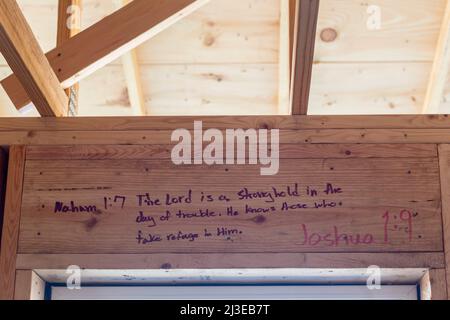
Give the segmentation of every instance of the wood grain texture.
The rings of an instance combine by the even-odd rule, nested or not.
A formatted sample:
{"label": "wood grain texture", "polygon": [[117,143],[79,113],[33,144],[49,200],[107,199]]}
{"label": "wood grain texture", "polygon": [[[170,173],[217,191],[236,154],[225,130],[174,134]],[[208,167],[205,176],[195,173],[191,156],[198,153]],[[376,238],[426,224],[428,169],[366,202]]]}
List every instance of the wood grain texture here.
{"label": "wood grain texture", "polygon": [[371,265],[377,265],[383,268],[443,268],[445,265],[443,253],[368,253],[363,253],[244,253],[224,253],[202,254],[191,253],[181,254],[57,254],[19,254],[17,258],[17,268],[22,269],[32,268],[41,269],[65,269],[69,266],[74,264],[86,269],[162,269],[166,268],[175,269],[211,269],[246,268],[366,268]]}
{"label": "wood grain texture", "polygon": [[[446,0],[440,0],[424,2],[420,0],[400,1],[379,0],[368,3],[362,3],[358,1],[343,1],[323,0],[320,5],[311,95],[309,107],[311,114],[420,114],[427,103],[426,92],[439,35],[439,31],[443,23],[443,14],[446,10]],[[431,113],[446,113],[449,107],[440,96],[441,103]],[[443,66],[440,75],[447,74],[447,69]],[[447,83],[443,82],[443,87],[450,88]]]}
{"label": "wood grain texture", "polygon": [[444,99],[445,88],[447,84],[447,80],[450,66],[450,1],[447,1],[447,4],[445,8],[444,15],[440,32],[436,47],[436,51],[428,84],[422,113],[427,113],[434,114],[438,113],[442,102]]}
{"label": "wood grain texture", "polygon": [[[20,253],[176,253],[249,252],[397,252],[415,251],[422,252],[442,250],[442,238],[438,163],[436,158],[373,158],[327,159],[281,159],[279,175],[271,177],[259,176],[259,166],[173,166],[171,161],[149,160],[56,160],[51,162],[44,160],[27,160],[19,248]],[[213,232],[223,227],[240,232],[229,238],[218,233],[210,239],[200,237],[192,243],[181,241],[156,242],[146,245],[138,244],[137,237],[139,230],[165,235],[175,232],[200,233],[206,228]],[[316,245],[310,242],[302,244],[303,224],[309,229],[310,234],[317,232],[324,235],[339,229],[338,233],[372,235],[375,240],[365,245],[320,243]],[[280,191],[299,183],[300,198],[277,200],[272,204],[259,200],[238,200],[237,192],[245,187],[254,191],[263,191],[273,185]],[[164,199],[166,193],[177,195],[187,194],[192,189],[192,202],[187,205],[141,207],[136,201],[138,195],[149,191],[154,198]],[[321,190],[328,182],[346,191],[341,195],[318,196],[313,202],[325,200],[337,203],[333,209],[312,209],[311,199],[305,195],[307,185]],[[393,238],[383,243],[385,233],[383,215],[387,211],[397,217],[404,209],[413,215],[413,229],[406,227],[404,217],[396,224],[389,225],[387,233]],[[174,218],[166,223],[159,223],[154,230],[135,222],[140,210],[146,215],[158,218],[169,210],[174,214]],[[70,200],[83,205],[95,206],[94,213],[54,213],[56,201],[70,204]],[[186,219],[175,216],[178,211],[193,212],[199,209],[215,211],[216,217]],[[124,209],[103,207],[103,197],[126,196],[128,202]],[[209,192],[217,196],[224,194],[231,201],[206,204],[200,201],[201,192]],[[289,212],[281,210],[282,201],[308,203],[308,208]],[[245,204],[257,208],[276,207],[265,214],[244,211]],[[226,211],[230,205],[241,213],[232,217],[227,216]]]}
{"label": "wood grain texture", "polygon": [[279,50],[278,66],[279,70],[278,75],[278,110],[277,114],[282,115],[287,115],[291,114],[290,97],[291,72],[292,68],[292,48],[290,35],[291,21],[290,12],[291,0],[280,0],[280,11],[279,34]]}
{"label": "wood grain texture", "polygon": [[[278,89],[278,67],[277,63],[263,64],[244,63],[228,64],[215,64],[199,63],[195,64],[144,65],[140,66],[145,105],[149,115],[169,116],[186,115],[213,115],[222,114],[245,115],[277,115]],[[103,114],[109,110],[115,110],[117,115],[132,115],[132,110],[129,98],[126,79],[123,74],[123,68],[119,66],[107,66],[84,81],[83,89],[80,93],[80,116],[94,116]]]}
{"label": "wood grain texture", "polygon": [[[152,111],[151,115],[253,115],[278,114],[277,104],[278,88],[277,83],[279,67],[277,63],[262,63],[258,64],[245,62],[233,64],[209,64],[205,63],[187,64],[141,65],[141,70],[146,108]],[[310,100],[311,114],[319,115],[360,114],[420,114],[425,100],[425,90],[432,64],[428,62],[383,62],[379,63],[359,62],[346,63],[315,63],[313,67]],[[119,66],[109,65],[84,80],[83,85],[84,89],[80,96],[81,116],[100,116],[106,114],[123,115],[133,115],[126,94],[126,81]],[[444,101],[438,113],[449,113]],[[447,82],[446,87],[447,96],[450,88]]]}
{"label": "wood grain texture", "polygon": [[39,112],[43,116],[63,116],[67,114],[68,99],[63,90],[57,77],[34,36],[32,31],[15,0],[6,0],[1,2],[0,7],[0,48],[3,55],[14,73],[18,86],[21,86],[24,96],[29,97]]}
{"label": "wood grain texture", "polygon": [[[214,0],[144,44],[137,49],[137,57],[142,69],[146,105],[153,115],[167,113],[165,106],[173,106],[169,111],[193,114],[234,114],[257,113],[260,105],[262,113],[275,113],[277,105],[277,78],[279,47],[279,0],[244,0],[240,1]],[[422,112],[428,80],[445,9],[446,0],[378,0],[365,3],[354,0],[345,1],[323,0],[320,6],[309,114],[416,114]],[[120,59],[106,70],[102,69],[83,80],[80,101],[81,114],[94,116],[111,115],[132,116],[125,94],[126,82],[120,72]],[[45,52],[55,48],[56,0],[21,0],[20,4],[34,32]],[[89,27],[115,10],[111,1],[97,0],[85,0],[82,21],[83,28]],[[229,67],[227,80],[218,85],[228,93],[222,99],[207,88],[215,83],[196,76],[201,66],[202,73],[216,73],[222,65]],[[367,21],[372,16],[366,12],[370,4],[381,7],[382,26],[381,30],[368,30]],[[236,65],[268,66],[265,71],[246,76],[247,84],[237,78],[239,69]],[[439,109],[439,113],[448,113],[450,109],[450,81],[445,86],[445,97]],[[171,91],[164,91],[164,78],[174,73],[179,74],[183,72],[181,65],[189,67],[183,76],[174,76],[177,80],[170,84]],[[324,41],[320,36],[328,29],[333,29],[336,33],[336,39]],[[234,80],[246,88],[245,96],[232,88]],[[7,96],[0,101],[5,104],[14,112]],[[201,104],[202,99],[213,101],[208,105]],[[187,92],[188,102],[184,100],[183,90]],[[206,88],[202,90],[189,91],[198,87]],[[104,86],[111,86],[105,89],[93,90]],[[179,47],[183,47],[183,54],[179,54]],[[348,93],[350,86],[355,94]],[[150,101],[156,95],[158,101]],[[114,72],[114,77],[109,76],[109,72]],[[267,96],[276,97],[269,101]]]}
{"label": "wood grain texture", "polygon": [[4,145],[20,144],[37,145],[126,144],[166,144],[170,143],[171,130],[182,128],[192,129],[194,120],[203,121],[203,129],[212,128],[224,129],[229,128],[286,129],[281,131],[281,144],[292,143],[312,144],[323,143],[380,143],[384,144],[401,143],[450,143],[449,133],[450,121],[447,115],[436,116],[428,115],[426,116],[296,116],[222,117],[151,117],[151,122],[147,117],[139,118],[124,117],[108,118],[61,118],[57,119],[43,118],[18,118],[0,119],[0,143]]}
{"label": "wood grain texture", "polygon": [[310,101],[311,110],[310,114],[322,115],[373,114],[396,115],[403,114],[421,114],[425,96],[425,90],[431,66],[430,62],[353,62],[344,63],[315,63],[313,67]]}
{"label": "wood grain texture", "polygon": [[431,300],[447,300],[448,298],[447,290],[448,288],[446,284],[446,270],[444,269],[433,269],[429,270],[429,277],[431,293]]}
{"label": "wood grain texture", "polygon": [[[161,34],[151,39],[137,49],[139,63],[144,66],[165,66],[181,64],[194,66],[204,64],[232,66],[234,64],[278,64],[279,46],[280,0],[244,0],[240,1],[218,0],[213,0],[184,19],[178,22]],[[178,51],[183,47],[183,55]]]}
{"label": "wood grain texture", "polygon": [[[58,0],[58,17],[56,46],[61,46],[71,38],[76,35],[81,31],[81,20],[82,0]],[[65,90],[66,94],[69,98],[69,104],[68,108],[69,114],[73,116],[77,114],[78,108],[78,103],[79,85],[78,83]]]}
{"label": "wood grain texture", "polygon": [[215,128],[219,129],[240,128],[246,129],[250,128],[263,129],[291,129],[295,130],[306,129],[450,129],[450,118],[446,115],[396,115],[382,116],[378,115],[352,116],[332,115],[334,116],[202,116],[152,117],[94,117],[72,118],[0,118],[0,132],[6,132],[10,131],[17,132],[22,131],[26,132],[49,131],[132,131],[155,130],[174,130],[178,128],[193,128],[194,121],[202,121],[204,128]]}
{"label": "wood grain texture", "polygon": [[[432,62],[444,11],[447,0],[438,0],[425,2],[421,0],[377,0],[370,3],[362,3],[352,0],[346,1],[322,0],[319,9],[318,30],[316,39],[315,62],[344,62],[393,61],[404,62],[423,61]],[[140,64],[163,64],[184,63],[193,64],[203,61],[209,63],[232,63],[243,62],[242,57],[247,61],[273,63],[277,61],[276,35],[277,31],[277,9],[279,5],[278,0],[245,0],[234,3],[226,0],[214,0],[168,30],[162,35],[152,39],[139,49]],[[93,24],[104,15],[111,12],[111,4],[101,0],[91,0],[86,3],[87,10],[83,18],[85,27]],[[366,11],[370,4],[379,6],[382,11],[382,28],[378,30],[368,30],[367,21],[370,16]],[[248,41],[239,39],[235,29],[239,11],[247,20],[251,18],[251,23],[239,23],[243,34],[250,35]],[[321,39],[321,32],[328,28],[335,29],[338,35],[334,42],[326,42]],[[206,50],[202,50],[202,36],[208,33],[212,34],[218,40]],[[182,56],[176,54],[176,43],[177,39],[187,51]],[[256,41],[265,43],[264,47],[252,46]],[[228,45],[239,46],[243,51],[232,50]],[[214,22],[212,26],[205,25],[204,21]],[[264,28],[264,32],[258,32],[256,28]],[[28,0],[27,6],[32,6],[33,2]],[[195,34],[197,37],[188,37],[187,34]],[[223,33],[213,32],[220,29]],[[219,54],[225,50],[226,54]]]}
{"label": "wood grain texture", "polygon": [[439,155],[440,177],[441,188],[442,198],[442,217],[444,244],[445,255],[446,261],[446,270],[447,288],[450,288],[450,145],[447,144],[443,145],[439,145]]}
{"label": "wood grain texture", "polygon": [[[246,0],[240,1],[214,0],[170,27],[162,33],[136,48],[136,55],[140,67],[146,110],[152,115],[178,112],[194,114],[257,114],[260,108],[263,114],[273,114],[277,108],[277,82],[279,30],[279,0]],[[81,81],[82,89],[79,96],[79,115],[114,115],[131,116],[133,111],[128,101],[126,80],[123,74],[119,58]],[[38,1],[22,0],[20,2],[40,43],[46,52],[55,47],[56,1],[42,0]],[[113,1],[95,0],[83,1],[82,24],[83,29],[91,26],[107,15],[114,12]],[[207,74],[222,75],[224,80],[219,83]],[[0,100],[12,110],[13,106],[6,94],[6,98]],[[178,50],[183,47],[183,54]],[[173,80],[166,81],[166,76]],[[240,90],[244,85],[247,90]],[[2,74],[5,78],[9,73]]]}
{"label": "wood grain texture", "polygon": [[2,237],[0,255],[0,300],[13,299],[14,295],[16,264],[16,257],[18,241],[22,202],[23,179],[25,163],[26,148],[22,146],[11,146],[9,152],[9,159],[6,195]]}
{"label": "wood grain texture", "polygon": [[[318,29],[316,40],[315,61],[324,62],[413,61],[433,61],[437,41],[447,0],[424,1],[420,0],[377,0],[370,3],[362,3],[352,0],[346,1],[322,0],[319,10]],[[223,0],[214,0],[140,47],[138,53],[140,64],[169,64],[180,63],[193,64],[201,62],[210,63],[241,63],[245,62],[270,63],[277,63],[278,27],[279,0],[245,0],[234,2]],[[20,0],[20,5],[45,51],[53,49],[55,45],[56,0]],[[111,1],[97,0],[84,0],[82,23],[83,29],[91,26],[107,15],[113,13],[115,9]],[[368,18],[367,8],[370,4],[379,6],[382,11],[382,28],[378,30],[370,30],[366,27]],[[324,42],[321,38],[321,32],[328,28],[335,29],[338,35],[334,42]],[[209,33],[216,40],[212,46],[204,46],[203,41]],[[186,49],[182,55],[177,54],[177,44]],[[239,38],[237,27],[242,31]],[[260,48],[257,43],[265,43]],[[237,46],[241,50],[232,50]]]}
{"label": "wood grain texture", "polygon": [[[437,158],[437,146],[432,144],[418,145],[402,145],[390,144],[386,145],[334,144],[320,144],[316,145],[298,144],[283,144],[279,146],[281,159],[298,159],[349,158]],[[27,149],[27,160],[101,160],[114,159],[118,160],[131,159],[139,160],[152,159],[171,159],[172,145],[105,145],[101,146],[89,145],[71,145],[69,146],[29,146]]]}
{"label": "wood grain texture", "polygon": [[446,281],[446,270],[442,268],[438,268],[436,269],[432,268],[426,272],[422,278],[419,283],[420,287],[420,300],[448,300],[447,288]]}
{"label": "wood grain texture", "polygon": [[[0,147],[0,229],[2,229],[3,224],[4,204],[6,189],[7,164],[7,155],[4,149]],[[0,238],[1,240],[2,230],[0,230]],[[1,241],[0,244],[1,246]]]}
{"label": "wood grain texture", "polygon": [[82,0],[58,0],[58,23],[56,40],[57,46],[61,45],[81,31],[81,19]]}
{"label": "wood grain texture", "polygon": [[[313,130],[279,130],[280,144],[353,144],[357,143],[376,144],[427,144],[450,143],[450,129],[335,129]],[[172,130],[153,130],[143,131],[137,130],[125,131],[31,131],[4,131],[0,136],[0,144],[6,145],[10,144],[33,145],[85,145],[89,144],[106,145],[116,144],[119,145],[163,145],[171,143],[171,138]]]}
{"label": "wood grain texture", "polygon": [[289,58],[290,68],[291,72],[293,70],[294,48],[296,32],[295,32],[297,13],[297,5],[298,1],[296,0],[289,0],[289,51],[290,53]]}
{"label": "wood grain texture", "polygon": [[299,0],[297,8],[296,29],[296,33],[294,45],[295,51],[295,60],[293,64],[292,79],[292,114],[297,115],[304,115],[308,114],[308,107],[311,84],[312,73],[312,69],[314,58],[314,54],[316,31],[319,8],[319,0]]}
{"label": "wood grain texture", "polygon": [[14,300],[44,300],[45,294],[45,281],[42,280],[40,276],[36,274],[33,270],[17,270],[16,273],[15,291],[14,296]]}
{"label": "wood grain texture", "polygon": [[[204,121],[204,128],[293,128],[356,128],[360,127],[373,128],[406,128],[402,129],[322,130],[282,131],[282,143],[339,143],[344,142],[365,143],[449,143],[447,131],[449,120],[446,115],[437,116],[342,116],[279,117],[275,116],[259,117],[152,117],[150,122],[147,118],[129,118],[125,117],[113,118],[51,119],[23,118],[0,120],[0,129],[3,133],[0,138],[3,144],[130,144],[167,144],[170,131],[160,131],[164,129],[191,128],[194,120]],[[127,132],[106,132],[102,130],[127,130]],[[141,131],[143,127],[157,131]],[[88,130],[83,132],[78,130]]]}
{"label": "wood grain texture", "polygon": [[[424,1],[420,0],[377,0],[369,2],[362,2],[355,0],[338,1],[332,0],[321,0],[316,40],[315,61],[322,62],[342,63],[349,62],[359,63],[366,62],[404,62],[433,61],[436,45],[444,11],[447,0]],[[372,11],[368,11],[369,6],[377,6],[381,12],[381,29],[367,28],[371,18],[376,18]],[[326,37],[326,30],[336,32],[336,37]]]}
{"label": "wood grain texture", "polygon": [[[125,79],[126,79],[128,98],[130,104],[132,109],[132,114],[136,116],[142,116],[147,114],[147,110],[145,104],[145,98],[143,92],[143,88],[141,78],[141,74],[136,50],[132,50],[121,56]],[[130,3],[132,0],[115,0],[114,4],[118,9]]]}
{"label": "wood grain texture", "polygon": [[[137,0],[102,20],[97,24],[85,30],[62,45],[47,53],[47,58],[65,89],[117,58],[122,54],[136,47],[202,6],[210,0],[185,0],[175,1],[161,0],[155,1]],[[15,106],[19,109],[28,104],[25,92],[16,78],[12,75],[1,82]],[[124,28],[128,32],[123,32]],[[79,48],[84,48],[80,52]]]}

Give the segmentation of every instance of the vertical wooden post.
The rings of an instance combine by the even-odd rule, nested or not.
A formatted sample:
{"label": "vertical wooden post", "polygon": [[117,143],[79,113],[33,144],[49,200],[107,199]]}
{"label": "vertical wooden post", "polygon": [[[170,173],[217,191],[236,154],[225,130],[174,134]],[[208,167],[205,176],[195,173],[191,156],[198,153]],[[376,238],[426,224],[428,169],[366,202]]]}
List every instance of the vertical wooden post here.
{"label": "vertical wooden post", "polygon": [[[58,7],[58,14],[57,37],[57,48],[65,43],[71,38],[76,35],[81,31],[81,21],[79,21],[82,7],[82,0],[59,0]],[[78,113],[78,99],[79,87],[78,82],[72,86],[66,89],[65,91],[69,99],[68,111],[69,115],[74,116]]]}
{"label": "vertical wooden post", "polygon": [[0,246],[1,244],[2,227],[4,208],[4,200],[6,189],[6,185],[7,163],[7,158],[5,150],[2,148],[0,148]]}
{"label": "vertical wooden post", "polygon": [[287,115],[291,113],[290,98],[291,66],[292,60],[292,49],[291,29],[290,12],[291,0],[280,0],[280,21],[279,44],[279,57],[278,61],[279,66],[278,81],[278,103],[277,114],[282,115]]}
{"label": "vertical wooden post", "polygon": [[19,228],[21,209],[23,185],[23,177],[24,173],[26,146],[10,146],[9,159],[5,203],[3,227],[0,255],[0,300],[12,300],[14,297],[14,292],[16,268],[16,260],[19,232]]}
{"label": "vertical wooden post", "polygon": [[446,276],[442,279],[446,281],[447,287],[447,291],[449,291],[450,285],[450,147],[449,143],[444,145],[439,145],[439,156],[440,178],[441,188],[442,210],[442,221],[443,231],[444,247],[446,266]]}
{"label": "vertical wooden post", "polygon": [[[142,82],[141,82],[139,62],[136,49],[134,49],[124,54],[123,54],[121,59],[122,61],[125,78],[127,87],[129,100],[133,116],[143,116],[147,115],[147,109],[145,103],[145,99]],[[129,4],[133,0],[116,0],[115,3],[116,7],[120,8]]]}
{"label": "vertical wooden post", "polygon": [[296,32],[295,31],[296,25],[298,0],[289,0],[289,38],[290,42],[289,46],[290,56],[289,60],[290,62],[290,67],[291,73],[293,70],[294,48]]}
{"label": "vertical wooden post", "polygon": [[295,28],[296,35],[294,38],[294,55],[291,90],[292,92],[292,115],[306,115],[308,111],[308,107],[313,65],[317,23],[319,10],[319,0],[299,0],[296,11],[297,13]]}

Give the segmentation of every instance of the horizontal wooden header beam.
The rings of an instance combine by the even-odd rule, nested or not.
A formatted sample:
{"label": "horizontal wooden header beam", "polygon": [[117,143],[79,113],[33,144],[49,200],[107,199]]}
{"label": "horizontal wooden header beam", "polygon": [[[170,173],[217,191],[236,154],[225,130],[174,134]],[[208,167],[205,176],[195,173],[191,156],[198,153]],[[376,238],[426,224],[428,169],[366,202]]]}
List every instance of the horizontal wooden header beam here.
{"label": "horizontal wooden header beam", "polygon": [[[71,38],[76,35],[81,31],[81,20],[82,0],[58,0],[58,7],[57,38],[56,42],[57,46],[61,46]],[[78,105],[79,85],[76,84],[71,87],[66,89],[65,92],[69,99],[68,111],[68,115],[72,116],[76,116],[78,112]],[[72,20],[72,15],[76,17]]]}
{"label": "horizontal wooden header beam", "polygon": [[242,128],[269,129],[280,129],[280,144],[366,143],[391,144],[403,143],[407,144],[450,143],[450,119],[445,115],[434,116],[420,115],[418,116],[256,116],[242,117],[238,116],[222,117],[126,117],[90,118],[0,118],[0,145],[77,145],[88,144],[111,145],[115,144],[124,145],[164,145],[171,144],[171,134],[173,130],[181,128],[192,130],[194,125],[194,121],[202,121],[204,130],[211,128],[216,128],[221,130]]}
{"label": "horizontal wooden header beam", "polygon": [[[306,129],[302,130],[279,130],[280,144],[371,144],[450,144],[450,129]],[[111,131],[34,131],[12,131],[0,133],[0,145],[90,145],[175,145],[171,140],[172,130],[133,130]]]}
{"label": "horizontal wooden header beam", "polygon": [[[135,48],[183,18],[209,2],[209,0],[136,0],[108,16],[89,28],[81,32],[60,46],[47,53],[47,57],[64,88],[67,88],[104,66],[118,58],[125,53]],[[14,74],[0,82],[18,110],[30,103],[28,96]]]}
{"label": "horizontal wooden header beam", "polygon": [[383,268],[441,268],[445,265],[443,253],[413,253],[255,253],[185,254],[98,254],[94,255],[72,254],[19,254],[17,258],[17,269],[65,269],[76,261],[81,268],[92,269],[159,269],[170,264],[173,269],[218,268],[366,268],[370,265],[377,265]]}
{"label": "horizontal wooden header beam", "polygon": [[147,130],[168,130],[180,128],[191,129],[194,121],[203,121],[203,128],[227,129],[232,128],[249,128],[297,130],[308,129],[450,129],[450,117],[446,115],[408,115],[368,116],[361,116],[166,116],[144,117],[90,117],[68,118],[0,118],[0,132],[9,131],[124,131]]}

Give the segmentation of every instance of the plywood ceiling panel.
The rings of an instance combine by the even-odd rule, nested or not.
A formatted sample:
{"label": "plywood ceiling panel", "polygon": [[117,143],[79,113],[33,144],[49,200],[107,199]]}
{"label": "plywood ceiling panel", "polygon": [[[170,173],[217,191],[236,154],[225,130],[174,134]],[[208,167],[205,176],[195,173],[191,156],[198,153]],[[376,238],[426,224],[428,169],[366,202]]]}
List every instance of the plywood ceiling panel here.
{"label": "plywood ceiling panel", "polygon": [[[212,64],[181,64],[179,65],[141,65],[142,80],[145,85],[144,89],[145,99],[149,114],[155,115],[194,115],[198,114],[207,115],[214,115],[220,112],[238,115],[268,115],[276,113],[278,83],[272,79],[277,78],[278,70],[277,65],[271,64],[232,64],[228,65]],[[125,81],[121,66],[110,65],[83,81],[83,90],[80,90],[80,116],[88,116],[97,115],[100,110],[106,113],[111,110],[120,115],[132,115]]]}
{"label": "plywood ceiling panel", "polygon": [[424,100],[424,95],[431,63],[427,62],[421,63],[402,62],[390,63],[375,63],[359,62],[357,63],[328,63],[315,65],[313,70],[312,89],[310,100],[310,112],[316,114],[420,114]]}
{"label": "plywood ceiling panel", "polygon": [[[316,49],[315,60],[319,62],[353,62],[360,61],[365,62],[369,61],[376,62],[397,61],[401,62],[410,61],[432,61],[445,6],[447,0],[375,0],[371,1],[349,0],[321,0],[316,41]],[[376,19],[376,13],[371,10],[370,6],[378,7],[380,15],[380,29],[371,29],[366,26]]]}
{"label": "plywood ceiling panel", "polygon": [[[419,0],[377,0],[366,2],[355,0],[321,0],[316,41],[315,64],[313,68],[313,79],[309,110],[309,114],[410,114],[421,113],[438,37],[446,5],[446,0],[427,1]],[[450,113],[450,104],[443,103],[441,113]],[[379,29],[370,27],[377,25],[372,23],[379,17]]]}
{"label": "plywood ceiling panel", "polygon": [[[176,115],[259,114],[276,114],[278,101],[278,65],[280,0],[245,0],[239,1],[213,0],[207,5],[141,46],[137,51],[148,115]],[[125,81],[118,60],[81,83],[79,110],[81,116],[96,115],[132,115]],[[103,2],[96,7],[97,16],[89,15],[85,17],[84,23],[88,25],[101,17],[97,11],[109,12],[112,8]]]}

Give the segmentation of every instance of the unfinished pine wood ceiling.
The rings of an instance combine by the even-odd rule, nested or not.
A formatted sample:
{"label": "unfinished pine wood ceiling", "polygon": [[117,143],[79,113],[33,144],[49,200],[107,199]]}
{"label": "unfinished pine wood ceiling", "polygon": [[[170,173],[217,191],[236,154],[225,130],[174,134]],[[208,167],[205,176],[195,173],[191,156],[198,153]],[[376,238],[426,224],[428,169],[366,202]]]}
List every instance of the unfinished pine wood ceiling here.
{"label": "unfinished pine wood ceiling", "polygon": [[[144,94],[145,110],[148,115],[258,115],[289,114],[289,22],[289,0],[211,0],[211,2],[150,40],[136,50],[140,68],[139,75]],[[425,96],[448,0],[321,0],[320,5],[309,108],[308,114],[420,114],[423,110]],[[79,101],[79,116],[118,116],[133,115],[122,60],[118,59],[80,82]],[[58,0],[21,0],[18,1],[44,52],[54,48],[56,43]],[[119,8],[121,0],[83,0],[82,17],[83,30]],[[1,88],[0,116],[16,116],[20,115]],[[447,79],[445,93],[438,113],[450,113],[450,81]],[[368,27],[368,21],[373,18],[369,6],[378,6],[381,16],[379,28]],[[12,73],[3,58],[0,63],[0,75],[2,79]],[[25,115],[36,116],[37,112],[33,109]]]}

